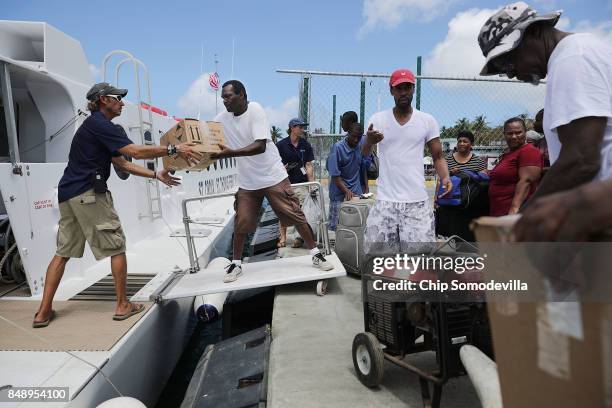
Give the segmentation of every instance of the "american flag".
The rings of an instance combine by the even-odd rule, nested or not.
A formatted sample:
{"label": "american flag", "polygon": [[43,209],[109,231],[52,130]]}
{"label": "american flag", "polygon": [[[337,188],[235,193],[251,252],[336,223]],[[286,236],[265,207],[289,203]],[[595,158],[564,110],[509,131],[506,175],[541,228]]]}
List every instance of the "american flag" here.
{"label": "american flag", "polygon": [[216,73],[211,73],[209,77],[209,83],[212,89],[216,91],[219,89],[219,77],[217,73],[215,72]]}

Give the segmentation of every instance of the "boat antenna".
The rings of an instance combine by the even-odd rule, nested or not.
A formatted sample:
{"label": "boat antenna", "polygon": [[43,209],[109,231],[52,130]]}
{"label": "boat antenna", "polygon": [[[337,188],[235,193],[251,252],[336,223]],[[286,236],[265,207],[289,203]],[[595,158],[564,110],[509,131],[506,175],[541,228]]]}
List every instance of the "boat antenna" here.
{"label": "boat antenna", "polygon": [[203,82],[202,78],[203,72],[203,63],[204,55],[203,42],[201,42],[201,51],[200,72],[200,85],[198,103],[198,112],[197,119],[200,120],[201,108],[201,103],[203,91]]}
{"label": "boat antenna", "polygon": [[[215,90],[215,114],[218,114],[218,85]],[[215,62],[215,72],[217,75],[218,77],[218,65],[217,54],[215,53],[214,55],[215,59],[214,64]]]}

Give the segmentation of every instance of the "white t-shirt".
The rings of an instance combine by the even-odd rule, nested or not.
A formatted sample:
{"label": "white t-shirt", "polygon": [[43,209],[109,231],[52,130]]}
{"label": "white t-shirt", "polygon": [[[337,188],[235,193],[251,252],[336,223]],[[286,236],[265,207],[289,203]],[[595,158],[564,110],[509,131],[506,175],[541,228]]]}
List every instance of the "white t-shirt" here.
{"label": "white t-shirt", "polygon": [[384,138],[378,145],[379,169],[379,176],[377,182],[377,200],[408,203],[423,201],[429,199],[425,186],[423,161],[425,144],[435,138],[439,137],[439,125],[432,115],[420,111],[413,108],[412,116],[408,122],[402,126],[397,122],[391,109],[374,114],[367,123],[366,130],[372,123],[374,129],[382,133]]}
{"label": "white t-shirt", "polygon": [[251,144],[256,140],[266,140],[266,149],[264,153],[252,156],[236,157],[238,172],[238,187],[248,190],[257,190],[275,185],[288,177],[286,170],[283,165],[278,150],[272,141],[270,131],[270,126],[263,108],[257,102],[249,102],[247,110],[242,115],[238,116],[226,111],[219,113],[214,120],[222,123],[227,145],[232,149],[241,149]]}
{"label": "white t-shirt", "polygon": [[544,128],[551,165],[555,162],[559,156],[561,145],[558,137],[557,128],[580,118],[592,116],[608,118],[601,150],[601,168],[596,180],[612,179],[612,47],[591,34],[573,34],[562,39],[553,51],[549,60],[544,111]]}

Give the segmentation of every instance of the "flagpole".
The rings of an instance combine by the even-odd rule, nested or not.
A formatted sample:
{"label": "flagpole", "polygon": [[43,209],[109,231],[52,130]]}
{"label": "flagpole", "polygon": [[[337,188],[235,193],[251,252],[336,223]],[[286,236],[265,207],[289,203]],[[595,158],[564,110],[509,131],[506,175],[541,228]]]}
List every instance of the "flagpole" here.
{"label": "flagpole", "polygon": [[201,102],[203,91],[203,77],[202,79],[203,71],[203,59],[204,57],[203,42],[201,42],[201,46],[200,77],[200,85],[198,103],[198,112],[197,119],[200,120],[201,108]]}
{"label": "flagpole", "polygon": [[[218,86],[217,89],[215,91],[215,114],[218,114]],[[218,65],[217,54],[215,54],[215,73],[218,77]]]}

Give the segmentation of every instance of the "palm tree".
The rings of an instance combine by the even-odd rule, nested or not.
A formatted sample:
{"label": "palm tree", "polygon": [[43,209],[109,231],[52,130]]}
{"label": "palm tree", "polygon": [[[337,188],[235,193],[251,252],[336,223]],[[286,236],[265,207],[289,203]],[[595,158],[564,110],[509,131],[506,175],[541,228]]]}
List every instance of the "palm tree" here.
{"label": "palm tree", "polygon": [[474,121],[472,123],[472,129],[477,132],[483,131],[481,132],[483,132],[487,130],[488,126],[488,124],[484,115],[480,115],[475,117]]}
{"label": "palm tree", "polygon": [[469,130],[471,129],[471,125],[470,120],[464,117],[464,118],[457,120],[456,124],[455,125],[455,129],[458,131],[465,130]]}
{"label": "palm tree", "polygon": [[273,125],[270,130],[271,136],[274,143],[275,143],[280,139],[282,138],[282,132],[280,128]]}

